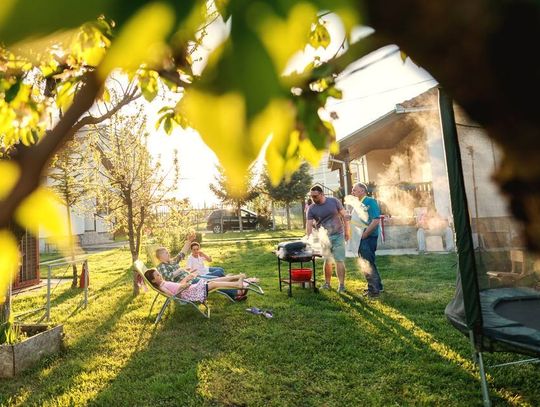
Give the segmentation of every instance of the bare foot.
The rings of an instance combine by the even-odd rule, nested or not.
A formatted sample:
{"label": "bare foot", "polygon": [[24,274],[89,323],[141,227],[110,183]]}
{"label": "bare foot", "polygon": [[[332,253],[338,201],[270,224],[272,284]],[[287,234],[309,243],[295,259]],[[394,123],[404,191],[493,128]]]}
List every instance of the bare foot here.
{"label": "bare foot", "polygon": [[250,278],[246,278],[245,281],[247,282],[254,283],[258,283],[260,280],[257,278],[254,277]]}

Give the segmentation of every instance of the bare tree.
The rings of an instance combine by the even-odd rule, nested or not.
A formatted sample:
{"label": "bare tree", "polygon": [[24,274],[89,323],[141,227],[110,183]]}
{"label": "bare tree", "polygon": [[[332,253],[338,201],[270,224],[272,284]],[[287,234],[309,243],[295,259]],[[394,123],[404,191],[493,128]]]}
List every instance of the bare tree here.
{"label": "bare tree", "polygon": [[[175,187],[178,177],[178,161],[175,154],[173,165],[168,172],[163,172],[160,164],[153,161],[147,146],[146,119],[139,111],[131,115],[115,115],[107,122],[95,128],[94,140],[92,147],[96,161],[101,164],[96,169],[96,189],[99,205],[113,223],[116,230],[121,230],[127,233],[132,261],[138,260],[144,228],[149,226],[152,221],[154,209],[167,202],[170,194]],[[138,284],[134,273],[134,295],[138,294]]]}

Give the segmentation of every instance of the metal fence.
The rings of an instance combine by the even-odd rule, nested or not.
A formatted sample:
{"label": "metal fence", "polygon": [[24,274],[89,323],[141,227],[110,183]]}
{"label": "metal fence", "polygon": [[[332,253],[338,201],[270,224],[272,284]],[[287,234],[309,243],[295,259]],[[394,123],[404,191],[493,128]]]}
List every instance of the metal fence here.
{"label": "metal fence", "polygon": [[[84,274],[84,285],[82,294],[82,298],[76,308],[76,310],[81,309],[86,309],[88,305],[88,295],[89,275],[90,271],[88,265],[88,260],[85,258],[80,258],[72,261],[67,260],[53,261],[46,265],[47,269],[46,289],[45,302],[43,306],[35,308],[19,313],[14,313],[15,319],[20,320],[24,317],[35,315],[41,315],[36,322],[50,321],[51,311],[51,299],[54,292],[61,282],[59,280],[53,288],[53,270],[66,266],[66,270],[71,270],[70,266],[77,264],[82,264],[81,272]],[[15,297],[23,293],[17,293],[11,297]]]}

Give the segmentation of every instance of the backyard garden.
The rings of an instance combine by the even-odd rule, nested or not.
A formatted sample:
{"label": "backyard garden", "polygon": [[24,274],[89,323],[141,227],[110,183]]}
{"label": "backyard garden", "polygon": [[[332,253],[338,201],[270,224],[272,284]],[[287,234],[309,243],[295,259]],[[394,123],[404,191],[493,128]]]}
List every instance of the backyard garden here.
{"label": "backyard garden", "polygon": [[[323,291],[317,294],[308,289],[294,288],[292,299],[278,289],[276,258],[272,252],[277,242],[266,232],[247,238],[206,241],[205,250],[229,272],[242,272],[261,278],[266,296],[252,296],[244,303],[231,303],[220,296],[210,296],[211,318],[207,320],[190,307],[174,305],[170,307],[159,324],[153,323],[159,307],[148,314],[153,297],[152,292],[133,298],[129,250],[116,249],[90,255],[90,298],[87,310],[75,310],[81,296],[66,284],[59,285],[53,294],[51,321],[64,324],[65,348],[60,354],[42,360],[36,367],[13,379],[0,381],[0,405],[171,405],[291,406],[416,405],[481,405],[479,381],[466,338],[448,324],[443,309],[454,294],[456,259],[454,254],[414,256],[379,256],[380,270],[385,282],[385,292],[379,300],[366,300],[360,294],[366,285],[354,262],[348,259],[347,292]],[[540,404],[540,392],[537,385],[540,374],[535,364],[498,371],[491,379],[492,394],[497,405],[534,406]],[[44,298],[43,290],[14,297],[14,307],[17,312],[37,306]],[[245,312],[251,306],[274,311],[271,319]],[[490,362],[504,362],[515,357],[497,353],[488,357]]]}

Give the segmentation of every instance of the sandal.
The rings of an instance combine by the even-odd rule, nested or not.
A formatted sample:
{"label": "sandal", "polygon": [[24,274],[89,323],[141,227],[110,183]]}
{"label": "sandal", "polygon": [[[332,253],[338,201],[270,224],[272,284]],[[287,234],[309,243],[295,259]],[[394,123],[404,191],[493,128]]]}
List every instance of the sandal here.
{"label": "sandal", "polygon": [[252,308],[247,308],[246,311],[256,315],[260,315],[264,312],[258,308],[254,307],[250,307]]}
{"label": "sandal", "polygon": [[262,315],[268,319],[269,319],[273,318],[273,314],[272,310],[263,310],[262,313]]}
{"label": "sandal", "polygon": [[[248,280],[243,280],[244,286],[244,287],[249,289],[260,295],[264,295],[264,292],[262,288],[259,284],[258,286],[259,279],[246,279]],[[257,282],[256,282],[252,280],[257,280]]]}

